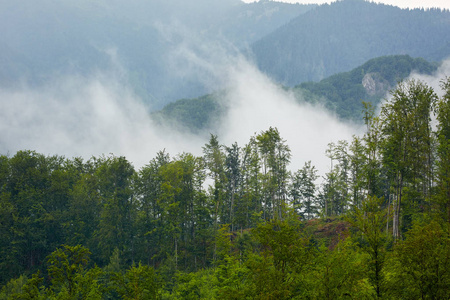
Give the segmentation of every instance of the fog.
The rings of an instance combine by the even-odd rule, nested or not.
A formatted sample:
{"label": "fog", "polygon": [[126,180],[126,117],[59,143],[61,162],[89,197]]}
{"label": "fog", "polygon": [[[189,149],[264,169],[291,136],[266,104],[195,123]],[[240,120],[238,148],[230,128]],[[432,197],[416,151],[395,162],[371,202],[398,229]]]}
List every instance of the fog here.
{"label": "fog", "polygon": [[98,74],[86,78],[75,76],[57,79],[38,89],[23,88],[15,91],[7,90],[0,90],[0,102],[2,109],[0,113],[0,134],[2,138],[0,144],[0,151],[4,154],[14,154],[17,150],[30,149],[42,153],[63,155],[68,157],[79,156],[86,158],[106,154],[124,155],[136,165],[139,166],[149,161],[157,151],[165,148],[172,153],[184,151],[195,151],[200,142],[197,137],[184,135],[156,127],[149,117],[148,110],[133,93],[132,91],[109,74]]}
{"label": "fog", "polygon": [[443,80],[450,75],[450,58],[449,58],[445,60],[444,60],[440,66],[436,71],[435,73],[431,75],[421,74],[414,72],[410,75],[408,79],[412,79],[419,80],[425,83],[435,91],[440,98],[442,96],[444,92],[442,90],[441,85]]}
{"label": "fog", "polygon": [[325,153],[328,143],[344,139],[351,139],[352,135],[362,132],[360,126],[340,121],[321,106],[313,106],[307,103],[298,104],[292,95],[281,88],[247,62],[242,61],[229,71],[232,89],[229,95],[231,108],[221,128],[220,134],[227,144],[237,141],[241,145],[247,142],[250,136],[272,127],[276,127],[291,149],[292,155],[291,170],[296,170],[302,167],[305,162],[309,160],[318,168],[321,174],[329,170],[329,162],[325,157]]}
{"label": "fog", "polygon": [[[151,107],[135,93],[127,78],[132,71],[121,64],[123,58],[113,47],[104,51],[110,58],[112,67],[107,70],[96,70],[87,75],[76,74],[52,77],[40,86],[31,87],[23,84],[18,88],[0,88],[0,154],[12,155],[19,150],[29,149],[48,155],[80,156],[86,159],[104,154],[124,155],[137,169],[149,162],[162,149],[174,156],[186,151],[201,156],[203,146],[208,142],[209,132],[196,135],[154,123],[150,116]],[[291,148],[292,156],[290,169],[294,171],[302,167],[305,162],[311,160],[322,175],[329,170],[329,161],[325,155],[328,143],[351,139],[353,134],[362,134],[362,126],[341,121],[321,106],[308,104],[299,104],[291,94],[258,70],[253,62],[246,60],[233,45],[224,41],[205,42],[200,36],[177,23],[157,25],[160,35],[170,42],[172,38],[178,41],[177,46],[166,54],[171,63],[167,67],[172,72],[178,72],[178,76],[187,80],[193,77],[209,91],[227,90],[227,101],[229,108],[227,113],[210,132],[218,135],[220,142],[228,146],[237,141],[241,147],[248,142],[250,137],[275,126]],[[432,82],[434,88],[445,74],[449,74],[448,62],[435,76],[420,78]]]}
{"label": "fog", "polygon": [[[2,108],[0,112],[0,153],[12,155],[19,150],[30,149],[46,155],[63,155],[70,158],[78,155],[86,159],[92,156],[113,154],[125,156],[138,168],[150,161],[157,152],[164,149],[173,156],[182,152],[190,152],[196,155],[202,155],[202,146],[209,140],[207,135],[196,135],[171,129],[154,123],[150,118],[149,110],[126,83],[126,80],[119,80],[123,75],[123,68],[118,67],[106,72],[97,72],[88,76],[72,75],[53,79],[41,87],[30,88],[25,85],[18,89],[0,89],[0,104]],[[292,169],[300,168],[309,159],[320,170],[324,170],[328,164],[324,155],[327,143],[341,139],[349,139],[353,133],[357,133],[359,128],[340,122],[322,108],[297,104],[292,96],[274,83],[240,55],[222,50],[216,44],[212,56],[201,57],[193,54],[187,46],[173,54],[177,60],[184,60],[186,66],[203,70],[205,84],[211,84],[211,77],[215,88],[219,85],[227,88],[230,109],[217,128],[211,129],[211,133],[218,134],[222,144],[231,145],[236,140],[241,147],[247,142],[251,136],[271,127],[277,127],[292,151]]]}

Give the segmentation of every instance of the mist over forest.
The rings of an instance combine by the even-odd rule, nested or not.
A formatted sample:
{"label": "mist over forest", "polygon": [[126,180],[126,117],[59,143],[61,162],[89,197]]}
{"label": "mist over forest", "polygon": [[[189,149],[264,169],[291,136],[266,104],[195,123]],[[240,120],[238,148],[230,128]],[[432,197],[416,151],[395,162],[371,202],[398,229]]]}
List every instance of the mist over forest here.
{"label": "mist over forest", "polygon": [[[449,298],[450,272],[419,277],[423,285],[412,287],[417,271],[450,270],[449,233],[450,208],[449,179],[450,11],[443,9],[407,9],[361,0],[344,0],[322,5],[289,4],[268,0],[245,3],[239,0],[106,0],[92,1],[44,0],[0,1],[0,299],[139,299],[268,299],[381,298],[389,299],[427,297],[441,299]],[[423,266],[411,250],[420,246],[425,256]],[[75,276],[62,275],[72,262]]]}
{"label": "mist over forest", "polygon": [[[331,72],[348,71],[369,59],[382,55],[403,54],[423,57],[437,63],[446,57],[446,39],[433,38],[448,35],[448,12],[437,10],[404,10],[389,6],[351,0],[320,6],[261,1],[248,4],[233,0],[227,1],[100,1],[93,3],[89,1],[33,1],[26,4],[2,2],[0,24],[4,31],[0,39],[2,68],[0,72],[2,111],[0,151],[11,154],[20,149],[34,149],[41,152],[87,157],[107,153],[126,155],[139,166],[148,161],[147,153],[153,154],[162,149],[175,153],[186,151],[198,154],[210,133],[219,134],[225,142],[244,141],[253,134],[271,126],[278,127],[294,147],[298,166],[311,159],[323,170],[322,156],[328,142],[347,138],[359,132],[361,101],[369,101],[364,94],[356,94],[352,109],[345,118],[335,118],[333,108],[336,100],[320,101],[323,96],[299,92],[294,101],[279,83],[300,84],[304,81],[322,79]],[[228,89],[226,99],[221,101],[220,107],[231,107],[223,120],[219,118],[201,130],[203,134],[191,135],[189,125],[175,126],[168,121],[152,120],[147,114],[179,99],[190,99]],[[327,70],[308,77],[293,74],[287,82],[280,72],[263,67],[267,63],[276,68],[314,73],[318,64]],[[331,17],[357,12],[359,18],[351,23],[341,23],[339,30]],[[359,45],[377,34],[383,36],[375,48],[366,49]],[[390,85],[382,90],[380,98],[385,97],[396,81],[406,77],[404,72],[391,79]],[[417,36],[412,45],[402,40],[396,42],[390,39],[411,34]],[[396,22],[397,18],[415,25],[404,28],[384,21]],[[333,49],[333,54],[327,52],[319,53],[314,47]],[[310,49],[298,50],[300,45],[308,45]],[[292,52],[274,54],[281,49]],[[277,61],[271,61],[270,55],[276,55]],[[374,17],[363,17],[370,12]]]}

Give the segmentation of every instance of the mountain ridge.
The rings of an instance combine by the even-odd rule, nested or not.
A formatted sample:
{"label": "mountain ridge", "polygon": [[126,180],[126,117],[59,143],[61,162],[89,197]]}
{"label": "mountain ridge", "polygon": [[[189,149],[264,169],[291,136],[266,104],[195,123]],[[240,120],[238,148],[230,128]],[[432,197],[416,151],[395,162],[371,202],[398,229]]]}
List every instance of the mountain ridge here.
{"label": "mountain ridge", "polygon": [[[362,101],[370,103],[374,106],[378,105],[388,92],[400,81],[404,80],[413,72],[430,75],[438,68],[439,63],[431,63],[421,58],[413,58],[407,55],[393,55],[374,58],[348,72],[342,72],[328,77],[318,82],[304,82],[292,88],[285,87],[286,91],[291,92],[299,103],[305,102],[315,104],[320,104],[343,120],[349,120],[355,122],[362,122]],[[181,99],[167,105],[159,111],[153,113],[152,117],[159,123],[165,123],[178,129],[191,131],[196,133],[213,128],[220,120],[226,112],[230,105],[227,100],[227,91],[218,92],[191,99]]]}
{"label": "mountain ridge", "polygon": [[333,74],[352,69],[372,58],[387,55],[407,54],[413,57],[422,57],[431,61],[439,61],[449,56],[450,42],[444,37],[450,37],[450,12],[446,10],[433,9],[427,10],[416,9],[412,10],[401,9],[397,7],[358,0],[345,0],[319,6],[292,20],[288,23],[256,42],[252,46],[254,60],[260,69],[276,81],[289,86],[293,86],[301,82],[310,81],[317,81]]}

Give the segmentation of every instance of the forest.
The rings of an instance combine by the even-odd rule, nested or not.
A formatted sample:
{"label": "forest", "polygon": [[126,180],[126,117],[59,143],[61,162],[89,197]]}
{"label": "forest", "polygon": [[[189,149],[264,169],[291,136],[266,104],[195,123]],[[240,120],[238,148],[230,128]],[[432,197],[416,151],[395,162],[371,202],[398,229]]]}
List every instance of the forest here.
{"label": "forest", "polygon": [[187,153],[172,155],[162,150],[144,166],[137,170],[124,156],[106,155],[85,160],[78,157],[48,156],[29,150],[0,155],[0,299],[450,299],[450,78],[443,78],[440,92],[417,80],[400,82],[378,112],[370,103],[364,103],[365,133],[348,141],[331,141],[325,154],[330,162],[330,168],[321,179],[318,170],[308,161],[297,171],[290,170],[291,149],[277,128],[271,127],[253,135],[245,145],[222,145],[218,136],[212,134],[203,148],[202,157]]}
{"label": "forest", "polygon": [[[399,81],[406,80],[412,72],[416,73],[430,75],[437,71],[438,67],[443,64],[429,62],[421,58],[413,58],[408,55],[390,55],[371,59],[362,65],[347,72],[337,73],[318,82],[304,82],[292,88],[284,87],[282,88],[291,93],[299,104],[308,103],[323,105],[326,109],[335,114],[342,120],[349,120],[359,123],[363,123],[363,112],[361,108],[361,98],[375,106],[379,106],[385,96]],[[168,124],[174,128],[187,130],[196,133],[209,130],[218,126],[226,114],[233,105],[230,101],[229,90],[225,89],[214,93],[191,99],[181,99],[166,105],[160,110],[152,113],[152,119],[159,124]],[[366,78],[373,83],[374,89],[369,89],[363,84]]]}

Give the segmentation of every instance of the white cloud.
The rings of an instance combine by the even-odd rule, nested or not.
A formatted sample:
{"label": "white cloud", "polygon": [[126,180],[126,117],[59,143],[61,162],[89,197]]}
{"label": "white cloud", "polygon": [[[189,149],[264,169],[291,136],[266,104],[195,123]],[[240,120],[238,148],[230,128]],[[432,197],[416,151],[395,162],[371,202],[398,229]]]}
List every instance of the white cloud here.
{"label": "white cloud", "polygon": [[103,74],[87,78],[73,76],[55,80],[43,87],[37,88],[29,88],[25,87],[18,91],[0,90],[0,104],[2,108],[0,112],[0,152],[4,154],[8,153],[12,154],[19,150],[28,149],[35,150],[41,153],[64,155],[68,157],[81,156],[85,158],[112,153],[116,155],[123,155],[138,166],[145,164],[155,156],[156,152],[165,148],[171,154],[185,151],[200,154],[197,147],[201,138],[184,133],[174,132],[154,124],[149,116],[148,110],[128,88],[111,77]]}
{"label": "white cloud", "polygon": [[231,104],[231,108],[220,129],[222,140],[227,144],[237,141],[242,147],[253,134],[266,130],[270,127],[276,127],[291,149],[292,153],[291,169],[295,170],[301,168],[305,162],[310,160],[319,170],[321,174],[327,173],[329,163],[325,156],[328,143],[344,139],[348,140],[360,131],[359,126],[341,122],[322,107],[306,104],[298,104],[292,95],[281,88],[250,64],[240,58],[230,70],[229,100]]}
{"label": "white cloud", "polygon": [[[202,155],[202,146],[208,141],[208,137],[175,131],[165,127],[155,125],[149,115],[148,110],[129,88],[109,74],[98,74],[89,77],[71,76],[61,79],[56,79],[39,88],[25,87],[19,90],[0,90],[0,134],[2,138],[0,144],[0,152],[12,154],[19,150],[28,149],[35,150],[41,153],[64,155],[68,157],[79,156],[86,158],[110,153],[126,156],[136,167],[140,167],[154,157],[157,151],[164,149],[172,155],[184,152],[190,152],[196,155]],[[324,152],[328,143],[342,139],[349,139],[356,129],[352,126],[340,122],[322,108],[297,104],[292,96],[275,84],[252,65],[241,57],[227,58],[223,64],[213,68],[216,76],[229,91],[228,95],[231,108],[218,127],[219,140],[228,146],[237,141],[241,147],[247,143],[250,137],[272,126],[277,128],[292,150],[292,169],[300,169],[305,161],[311,160],[322,173],[326,171],[328,163],[325,158]],[[200,62],[207,70],[206,64],[215,64],[204,60]]]}

